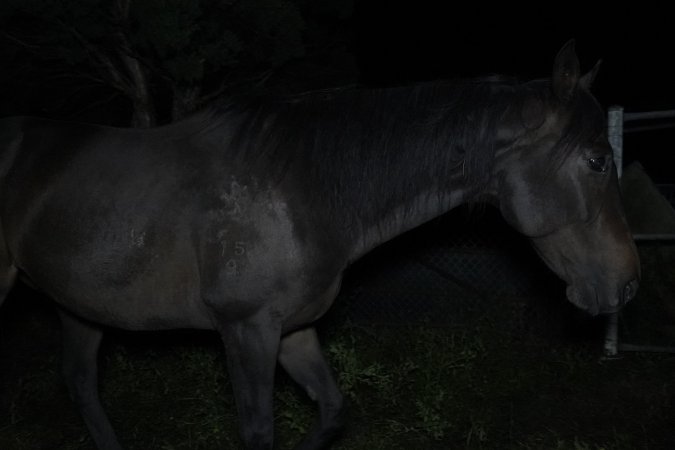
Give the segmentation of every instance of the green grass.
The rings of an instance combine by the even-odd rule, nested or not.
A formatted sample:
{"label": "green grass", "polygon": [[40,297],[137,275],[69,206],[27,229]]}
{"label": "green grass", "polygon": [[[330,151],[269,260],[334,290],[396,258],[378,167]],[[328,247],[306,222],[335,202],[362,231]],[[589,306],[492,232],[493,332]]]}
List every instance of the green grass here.
{"label": "green grass", "polygon": [[[581,450],[662,449],[675,448],[675,355],[627,353],[617,360],[600,360],[602,322],[572,315],[564,326],[542,325],[523,330],[512,305],[495,303],[495,308],[471,323],[450,327],[409,326],[397,327],[355,325],[336,313],[319,325],[324,348],[349,404],[345,431],[333,448],[337,450],[456,449],[542,449]],[[103,342],[101,396],[122,442],[127,449],[240,449],[232,394],[219,340],[213,333],[113,333]],[[2,309],[0,324],[0,450],[93,449],[93,445],[62,384],[59,373],[59,332],[54,313],[45,302],[30,300],[24,308],[16,297]],[[275,423],[278,448],[290,448],[311,425],[315,407],[285,375],[279,372],[275,397]],[[642,308],[662,298],[659,290],[644,284],[637,302],[643,302]],[[664,264],[664,255],[644,255],[643,264]],[[646,274],[647,281],[656,276],[656,271]]]}

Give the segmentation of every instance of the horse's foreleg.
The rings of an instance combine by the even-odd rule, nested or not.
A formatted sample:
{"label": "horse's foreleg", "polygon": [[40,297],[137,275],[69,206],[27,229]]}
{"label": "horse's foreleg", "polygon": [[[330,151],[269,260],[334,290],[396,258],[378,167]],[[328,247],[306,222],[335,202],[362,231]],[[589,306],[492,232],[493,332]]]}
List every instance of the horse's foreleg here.
{"label": "horse's foreleg", "polygon": [[287,335],[282,339],[279,354],[279,362],[294,380],[307,392],[310,397],[318,403],[319,411],[319,417],[312,430],[296,448],[306,450],[322,448],[330,442],[341,428],[343,423],[343,398],[334,379],[332,371],[326,362],[323,354],[314,328],[307,328]]}
{"label": "horse's foreleg", "polygon": [[280,337],[280,327],[270,318],[270,314],[266,312],[260,318],[250,319],[235,323],[229,323],[221,328],[220,332],[225,346],[229,373],[234,392],[242,438],[247,449],[268,450],[273,448],[273,399],[274,377]]}
{"label": "horse's foreleg", "polygon": [[99,450],[122,450],[113,429],[100,402],[98,394],[97,365],[97,355],[102,336],[102,331],[99,327],[85,322],[60,309],[59,313],[63,330],[63,374],[72,399],[75,403],[85,423],[94,442]]}

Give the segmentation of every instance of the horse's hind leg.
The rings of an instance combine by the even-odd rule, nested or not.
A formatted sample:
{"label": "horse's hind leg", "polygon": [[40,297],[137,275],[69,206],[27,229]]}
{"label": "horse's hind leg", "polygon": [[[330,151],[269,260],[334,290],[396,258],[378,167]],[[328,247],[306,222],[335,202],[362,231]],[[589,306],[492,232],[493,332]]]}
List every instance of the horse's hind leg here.
{"label": "horse's hind leg", "polygon": [[314,328],[307,328],[287,335],[282,339],[279,354],[279,362],[294,380],[307,392],[310,397],[318,403],[319,411],[319,418],[306,438],[295,448],[305,450],[322,448],[328,444],[342,427],[343,417],[343,398],[334,379],[332,371],[325,360]]}
{"label": "horse's hind leg", "polygon": [[113,429],[100,402],[98,394],[97,365],[97,355],[103,332],[99,327],[85,322],[60,309],[59,313],[62,324],[63,342],[63,374],[72,399],[75,403],[85,423],[94,442],[99,450],[122,450]]}

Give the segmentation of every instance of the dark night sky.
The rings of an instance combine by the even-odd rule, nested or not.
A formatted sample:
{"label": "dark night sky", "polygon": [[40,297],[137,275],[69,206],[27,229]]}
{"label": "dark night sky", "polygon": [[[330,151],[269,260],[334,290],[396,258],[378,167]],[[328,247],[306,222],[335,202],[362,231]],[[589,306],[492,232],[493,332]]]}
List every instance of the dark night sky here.
{"label": "dark night sky", "polygon": [[[384,1],[357,2],[355,18],[356,30],[356,54],[364,82],[376,84],[394,84],[423,80],[495,74],[512,75],[524,80],[549,76],[555,53],[569,39],[574,37],[583,72],[588,70],[601,58],[602,67],[593,90],[603,106],[622,105],[626,111],[648,111],[675,108],[675,16],[662,5],[648,5],[634,2],[623,5],[618,2],[593,9],[586,4],[541,2],[538,6],[513,6],[512,2],[503,2],[498,6],[477,2],[469,6],[458,6],[453,2],[412,2],[405,7]],[[663,154],[675,151],[675,128],[664,131],[625,135],[625,154],[627,161],[639,159],[657,181],[675,183],[675,169],[663,164]]]}
{"label": "dark night sky", "polygon": [[[666,3],[649,5],[637,2],[589,7],[590,2],[540,2],[538,6],[501,2],[496,5],[480,1],[464,2],[420,0],[413,2],[395,2],[384,0],[355,0],[354,13],[347,22],[352,29],[349,48],[355,57],[361,81],[372,86],[392,85],[443,78],[467,77],[494,74],[512,75],[524,80],[549,76],[554,55],[569,38],[575,38],[583,70],[589,70],[599,58],[603,60],[602,68],[593,90],[603,106],[622,104],[628,112],[675,108],[675,70],[672,59],[675,54],[675,18],[666,8]],[[665,146],[672,150],[675,145],[672,131],[656,133],[644,133],[636,137],[627,136],[626,151],[628,159],[650,160],[657,178],[675,183],[675,179],[659,160]],[[0,111],[11,111],[11,100]]]}
{"label": "dark night sky", "polygon": [[675,18],[664,6],[639,9],[616,5],[614,12],[607,7],[600,12],[566,2],[560,4],[544,2],[538,7],[511,7],[508,1],[496,6],[476,2],[472,7],[447,7],[448,2],[415,2],[407,6],[393,6],[387,1],[357,3],[356,14],[358,63],[368,81],[398,81],[505,73],[526,79],[547,76],[555,53],[570,38],[575,38],[583,70],[588,70],[599,58],[604,61],[595,92],[604,104],[613,103],[623,104],[630,109],[675,108],[675,70],[671,65],[675,49]]}

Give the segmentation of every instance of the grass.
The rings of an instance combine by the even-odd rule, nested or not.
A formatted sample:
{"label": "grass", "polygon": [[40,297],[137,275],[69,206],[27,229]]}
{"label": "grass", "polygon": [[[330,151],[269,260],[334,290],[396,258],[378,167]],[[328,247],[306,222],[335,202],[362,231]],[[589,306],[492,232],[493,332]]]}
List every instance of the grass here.
{"label": "grass", "polygon": [[[564,326],[536,326],[525,330],[515,325],[519,320],[510,316],[519,308],[498,305],[472,322],[448,327],[414,326],[365,326],[351,322],[338,311],[319,325],[325,350],[349,404],[345,432],[332,448],[338,450],[419,449],[560,449],[583,450],[660,449],[675,448],[675,355],[627,353],[615,360],[600,360],[602,323],[573,314],[566,317]],[[123,444],[127,449],[240,449],[233,398],[218,337],[210,333],[114,333],[106,338],[102,351],[101,396]],[[0,449],[93,449],[93,445],[66,392],[59,374],[59,330],[50,305],[19,290],[3,308],[0,320]],[[286,376],[279,372],[275,397],[275,423],[278,448],[290,448],[312,424],[314,406]],[[647,271],[644,287],[636,301],[644,305],[663,300],[663,286],[649,277],[669,277],[656,271]],[[643,264],[673,267],[669,254],[653,249],[643,256]]]}

